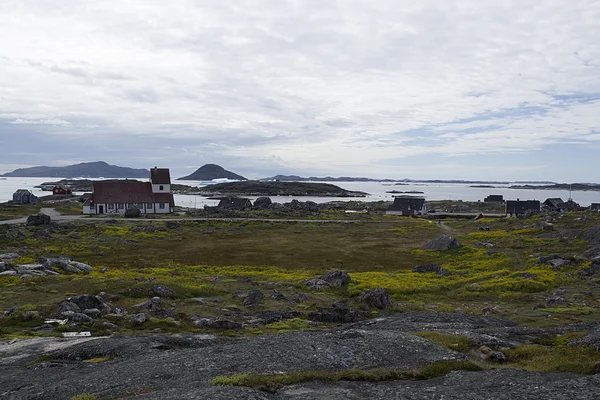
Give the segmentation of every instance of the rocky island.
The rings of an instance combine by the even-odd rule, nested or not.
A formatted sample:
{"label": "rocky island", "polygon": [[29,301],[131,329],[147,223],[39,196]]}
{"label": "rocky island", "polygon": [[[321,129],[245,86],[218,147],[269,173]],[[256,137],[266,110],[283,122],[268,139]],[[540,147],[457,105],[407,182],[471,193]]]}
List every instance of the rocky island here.
{"label": "rocky island", "polygon": [[365,197],[368,193],[347,190],[335,185],[326,183],[298,182],[253,181],[243,181],[239,182],[218,183],[199,188],[198,194],[210,196],[219,195],[242,196],[307,196],[330,197]]}
{"label": "rocky island", "polygon": [[176,180],[187,180],[204,181],[208,181],[218,179],[241,180],[246,180],[246,178],[242,176],[227,170],[220,166],[215,164],[205,164],[193,173],[187,176],[181,177]]}

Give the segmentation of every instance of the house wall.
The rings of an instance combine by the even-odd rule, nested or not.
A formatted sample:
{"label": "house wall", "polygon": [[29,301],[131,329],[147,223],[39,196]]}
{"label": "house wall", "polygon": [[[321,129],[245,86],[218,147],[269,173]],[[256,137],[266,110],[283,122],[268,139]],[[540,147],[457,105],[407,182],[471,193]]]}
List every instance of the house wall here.
{"label": "house wall", "polygon": [[[153,193],[170,193],[171,191],[171,185],[169,184],[152,184],[152,189]],[[160,186],[164,187],[163,188],[163,190],[160,190]]]}
{"label": "house wall", "polygon": [[[103,214],[120,214],[120,215],[124,214],[126,210],[132,206],[131,204],[126,204],[123,208],[119,208],[117,204],[113,204],[113,209],[109,208],[109,204],[103,203],[101,204],[95,204],[94,208],[84,205],[83,208],[83,214],[91,215],[95,215],[99,214],[100,206],[104,207],[103,208]],[[140,208],[141,213],[146,214],[167,214],[173,211],[168,203],[162,203],[165,208],[160,208],[160,203],[153,203],[152,207],[148,207],[148,204],[143,204]]]}

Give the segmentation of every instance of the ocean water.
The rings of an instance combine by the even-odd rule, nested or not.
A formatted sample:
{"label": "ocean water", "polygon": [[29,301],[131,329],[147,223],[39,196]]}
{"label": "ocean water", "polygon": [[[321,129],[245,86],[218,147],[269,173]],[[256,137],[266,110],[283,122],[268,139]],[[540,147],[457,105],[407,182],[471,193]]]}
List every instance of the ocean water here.
{"label": "ocean water", "polygon": [[[496,188],[474,188],[467,184],[446,183],[442,184],[426,183],[413,183],[406,185],[396,185],[392,183],[370,182],[335,182],[334,184],[348,190],[366,192],[370,194],[366,197],[347,198],[298,196],[272,196],[271,198],[274,202],[283,203],[296,199],[302,201],[310,200],[319,203],[334,201],[346,201],[350,200],[369,201],[392,201],[394,195],[386,192],[391,191],[420,191],[424,194],[413,194],[425,196],[429,200],[448,200],[481,201],[490,194],[496,194],[503,195],[505,199],[538,200],[543,201],[547,198],[559,197],[566,201],[569,196],[569,191],[508,189],[508,185],[500,185]],[[58,178],[0,178],[0,202],[5,202],[12,199],[12,194],[18,189],[28,189],[38,196],[43,196],[51,193],[33,187],[44,182],[60,180]],[[217,204],[218,200],[210,200],[205,197],[192,195],[175,195],[175,201],[177,206],[201,208],[205,205],[213,206]],[[593,202],[600,202],[600,192],[594,191],[573,191],[572,196],[573,200],[583,206],[588,206]],[[208,182],[196,181],[177,181],[177,183],[192,186],[205,186]],[[255,200],[256,196],[249,199]]]}

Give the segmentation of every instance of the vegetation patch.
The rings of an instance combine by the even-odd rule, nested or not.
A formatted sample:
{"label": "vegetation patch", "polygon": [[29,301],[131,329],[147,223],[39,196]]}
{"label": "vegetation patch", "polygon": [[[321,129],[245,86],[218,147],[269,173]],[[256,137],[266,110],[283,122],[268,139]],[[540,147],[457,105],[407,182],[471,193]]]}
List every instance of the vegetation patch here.
{"label": "vegetation patch", "polygon": [[525,345],[506,350],[505,353],[509,360],[508,367],[527,369],[531,371],[550,372],[569,372],[581,374],[592,374],[598,371],[594,370],[600,362],[600,352],[593,347],[589,346],[570,346],[563,344],[552,346],[535,345]]}
{"label": "vegetation patch", "polygon": [[294,318],[292,319],[279,321],[266,325],[266,328],[274,329],[280,332],[292,331],[308,329],[312,327],[309,321],[304,320],[300,318]]}
{"label": "vegetation patch", "polygon": [[452,350],[458,351],[463,353],[467,353],[474,346],[471,340],[467,338],[461,336],[446,334],[435,332],[424,331],[422,332],[412,332],[412,334],[422,337],[428,340]]}

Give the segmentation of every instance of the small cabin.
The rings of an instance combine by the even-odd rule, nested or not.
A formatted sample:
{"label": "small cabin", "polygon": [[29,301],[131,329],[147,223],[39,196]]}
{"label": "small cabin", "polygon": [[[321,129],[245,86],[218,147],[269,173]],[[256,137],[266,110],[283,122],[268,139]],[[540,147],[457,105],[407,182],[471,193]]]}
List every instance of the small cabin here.
{"label": "small cabin", "polygon": [[592,203],[590,206],[590,210],[600,211],[600,203]]}
{"label": "small cabin", "polygon": [[542,203],[544,208],[545,209],[549,211],[564,212],[567,208],[567,204],[560,198],[548,198]]}
{"label": "small cabin", "polygon": [[53,195],[68,195],[72,194],[72,190],[70,187],[63,185],[57,185],[52,188]]}
{"label": "small cabin", "polygon": [[541,210],[541,204],[539,200],[526,200],[522,201],[518,199],[516,200],[506,200],[505,206],[506,214],[512,216],[522,215],[529,211],[539,213]]}
{"label": "small cabin", "polygon": [[488,195],[488,196],[484,198],[484,202],[491,202],[504,203],[504,200],[503,195]]}
{"label": "small cabin", "polygon": [[391,215],[414,216],[419,215],[423,215],[427,213],[427,209],[426,202],[424,197],[410,196],[399,196],[394,198],[394,203],[387,208],[386,214]]}
{"label": "small cabin", "polygon": [[38,198],[30,191],[26,189],[19,189],[13,194],[13,198],[12,202],[14,203],[21,204],[33,204],[37,202]]}

